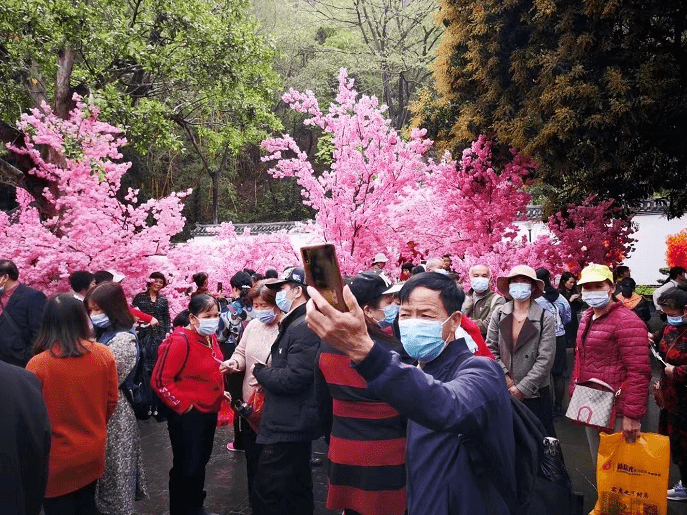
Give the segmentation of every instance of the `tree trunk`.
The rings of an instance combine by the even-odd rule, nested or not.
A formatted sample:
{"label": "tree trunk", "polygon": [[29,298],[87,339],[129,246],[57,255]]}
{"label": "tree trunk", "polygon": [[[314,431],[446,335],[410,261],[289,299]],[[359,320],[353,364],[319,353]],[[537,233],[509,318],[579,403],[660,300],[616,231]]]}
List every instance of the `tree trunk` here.
{"label": "tree trunk", "polygon": [[58,53],[57,60],[57,71],[55,81],[55,114],[63,119],[67,119],[71,110],[73,105],[71,96],[70,80],[73,68],[75,56],[75,51],[69,47],[69,43],[65,43]]}
{"label": "tree trunk", "polygon": [[212,183],[212,199],[211,218],[213,224],[218,224],[218,209],[219,187],[219,180],[221,171],[219,170],[216,172],[210,174],[211,179]]}

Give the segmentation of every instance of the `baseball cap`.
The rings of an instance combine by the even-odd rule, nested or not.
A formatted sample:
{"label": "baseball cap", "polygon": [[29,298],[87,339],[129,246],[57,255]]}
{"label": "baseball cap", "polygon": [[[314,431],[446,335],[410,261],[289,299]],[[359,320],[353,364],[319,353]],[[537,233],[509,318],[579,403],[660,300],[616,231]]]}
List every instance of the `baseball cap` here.
{"label": "baseball cap", "polygon": [[580,278],[577,284],[582,285],[588,283],[609,281],[613,284],[613,275],[609,267],[599,264],[591,263],[581,271]]}
{"label": "baseball cap", "polygon": [[383,274],[379,274],[368,272],[363,272],[351,278],[347,282],[360,307],[384,295],[390,285],[390,281]]}
{"label": "baseball cap", "polygon": [[287,283],[291,283],[296,285],[306,287],[305,274],[303,267],[293,267],[286,270],[282,276],[280,280],[266,284],[267,287],[271,289],[280,289],[283,284]]}

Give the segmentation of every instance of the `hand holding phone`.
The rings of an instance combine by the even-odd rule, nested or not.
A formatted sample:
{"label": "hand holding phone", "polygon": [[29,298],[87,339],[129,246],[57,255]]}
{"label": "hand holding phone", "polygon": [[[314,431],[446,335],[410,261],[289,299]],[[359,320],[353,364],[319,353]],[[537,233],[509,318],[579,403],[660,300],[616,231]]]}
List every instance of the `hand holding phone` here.
{"label": "hand holding phone", "polygon": [[340,311],[344,312],[348,311],[346,304],[343,297],[343,283],[338,262],[333,244],[324,244],[322,245],[301,247],[301,253],[307,284],[312,286],[333,306]]}

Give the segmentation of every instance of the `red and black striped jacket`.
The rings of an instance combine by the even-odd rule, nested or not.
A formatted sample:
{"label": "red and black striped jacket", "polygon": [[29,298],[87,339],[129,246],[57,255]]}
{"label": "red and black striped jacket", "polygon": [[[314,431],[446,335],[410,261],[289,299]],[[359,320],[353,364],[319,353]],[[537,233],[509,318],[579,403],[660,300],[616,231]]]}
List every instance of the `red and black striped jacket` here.
{"label": "red and black striped jacket", "polygon": [[[323,342],[318,359],[317,388],[321,402],[331,407],[331,413],[322,415],[324,420],[331,418],[331,427],[329,451],[329,466],[327,508],[334,510],[350,509],[364,515],[403,515],[406,509],[406,479],[405,456],[407,420],[388,404],[379,400],[367,387],[367,383],[351,365],[350,359]],[[323,393],[328,388],[330,396],[329,401]],[[388,347],[392,342],[379,342]]]}

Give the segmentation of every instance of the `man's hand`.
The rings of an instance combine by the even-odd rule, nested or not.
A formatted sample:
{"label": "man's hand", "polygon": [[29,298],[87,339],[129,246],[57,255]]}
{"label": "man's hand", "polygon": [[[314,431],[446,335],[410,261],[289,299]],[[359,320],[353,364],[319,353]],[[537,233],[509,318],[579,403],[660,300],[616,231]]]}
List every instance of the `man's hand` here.
{"label": "man's hand", "polygon": [[374,344],[368,333],[364,315],[354,296],[347,285],[343,289],[344,300],[348,308],[349,312],[341,312],[334,308],[314,287],[308,287],[308,293],[311,297],[306,306],[306,321],[309,327],[323,340],[332,346],[348,355],[352,361],[359,363],[368,355]]}
{"label": "man's hand", "polygon": [[623,417],[622,424],[622,432],[624,436],[627,443],[634,443],[640,435],[640,428],[641,426],[640,421],[628,418],[629,417]]}

